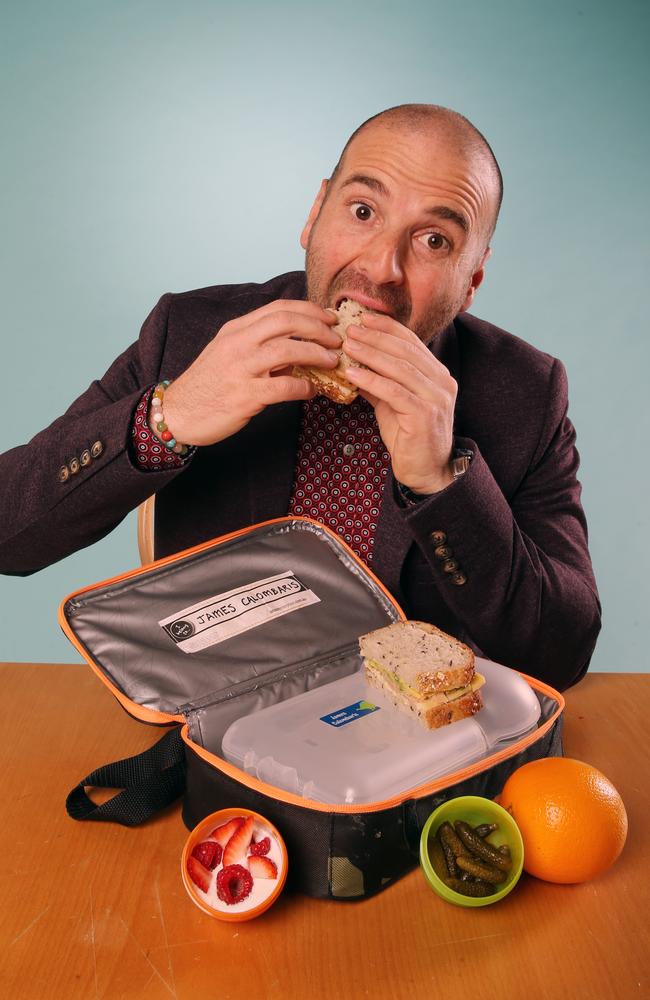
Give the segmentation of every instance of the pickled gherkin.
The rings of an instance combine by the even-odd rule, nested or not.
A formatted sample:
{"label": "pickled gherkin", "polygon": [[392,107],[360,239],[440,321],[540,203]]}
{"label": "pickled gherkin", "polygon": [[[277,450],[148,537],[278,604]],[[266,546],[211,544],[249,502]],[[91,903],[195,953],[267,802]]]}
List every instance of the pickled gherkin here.
{"label": "pickled gherkin", "polygon": [[498,829],[498,824],[494,823],[484,823],[486,824],[481,824],[474,828],[474,832],[480,837],[483,838],[489,836],[490,834]]}
{"label": "pickled gherkin", "polygon": [[465,847],[465,853],[472,853],[482,860],[506,872],[510,870],[512,866],[510,858],[503,854],[495,847],[477,835],[470,825],[461,820],[454,824],[456,834]]}
{"label": "pickled gherkin", "polygon": [[429,854],[434,871],[449,888],[467,897],[484,897],[495,893],[507,878],[512,865],[509,847],[505,844],[498,847],[489,842],[489,836],[498,829],[498,823],[481,823],[475,827],[461,820],[454,823],[444,822],[429,840]]}

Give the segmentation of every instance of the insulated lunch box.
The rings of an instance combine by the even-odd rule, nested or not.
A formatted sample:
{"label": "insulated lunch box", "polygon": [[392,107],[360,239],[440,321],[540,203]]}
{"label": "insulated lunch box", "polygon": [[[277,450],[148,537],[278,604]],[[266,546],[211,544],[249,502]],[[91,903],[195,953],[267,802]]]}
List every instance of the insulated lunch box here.
{"label": "insulated lunch box", "polygon": [[[547,684],[486,661],[477,661],[477,670],[485,674],[484,709],[475,717],[431,733],[395,719],[362,679],[358,636],[405,617],[403,611],[381,583],[334,531],[308,518],[284,517],[237,531],[71,594],[61,605],[59,617],[65,633],[127,712],[140,721],[172,728],[161,741],[138,758],[97,769],[74,788],[66,804],[74,819],[107,820],[134,825],[183,794],[183,820],[191,830],[209,813],[228,806],[249,809],[265,815],[282,833],[289,855],[289,885],[316,897],[353,900],[381,891],[418,864],[420,831],[432,810],[452,796],[470,794],[495,797],[511,772],[531,759],[560,754],[564,698]],[[408,766],[396,775],[389,766],[374,767],[373,781],[360,781],[369,770],[360,751],[388,763],[387,738],[407,747]],[[124,790],[104,804],[94,805],[83,786],[95,784]],[[359,708],[361,702],[372,704],[347,725],[331,726],[321,717]],[[281,745],[291,718],[303,721],[303,744]],[[326,756],[337,752],[338,788],[328,784]],[[327,752],[304,742],[315,729],[317,740],[329,739]],[[295,745],[310,749],[296,758]]]}

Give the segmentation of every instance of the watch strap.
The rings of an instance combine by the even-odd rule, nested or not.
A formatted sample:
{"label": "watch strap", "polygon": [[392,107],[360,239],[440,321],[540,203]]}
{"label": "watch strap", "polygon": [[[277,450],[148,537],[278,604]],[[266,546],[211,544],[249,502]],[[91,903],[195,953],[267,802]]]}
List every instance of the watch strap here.
{"label": "watch strap", "polygon": [[[451,463],[453,477],[455,481],[467,472],[474,453],[469,450],[461,448],[454,448]],[[409,506],[414,506],[437,494],[418,494],[414,492],[408,487],[396,480],[396,485],[400,498],[404,500]]]}

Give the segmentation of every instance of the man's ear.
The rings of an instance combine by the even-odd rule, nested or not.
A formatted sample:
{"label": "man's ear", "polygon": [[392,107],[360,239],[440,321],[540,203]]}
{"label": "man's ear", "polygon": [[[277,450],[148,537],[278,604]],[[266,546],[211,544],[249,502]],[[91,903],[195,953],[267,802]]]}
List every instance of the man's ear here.
{"label": "man's ear", "polygon": [[460,311],[465,311],[469,308],[473,301],[477,290],[483,280],[484,276],[485,266],[492,252],[490,247],[488,246],[485,251],[476,270],[473,273],[467,292],[466,297]]}
{"label": "man's ear", "polygon": [[301,234],[300,241],[301,247],[306,250],[309,238],[313,225],[317,218],[323,203],[327,191],[328,183],[328,179],[323,179],[320,186],[319,191],[310,210],[309,215]]}

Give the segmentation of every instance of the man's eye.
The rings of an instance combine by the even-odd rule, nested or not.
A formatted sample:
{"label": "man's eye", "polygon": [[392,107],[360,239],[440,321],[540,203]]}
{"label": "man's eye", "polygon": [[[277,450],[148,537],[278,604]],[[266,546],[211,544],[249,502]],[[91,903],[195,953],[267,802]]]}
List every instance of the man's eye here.
{"label": "man's eye", "polygon": [[372,211],[369,206],[363,203],[354,203],[351,207],[356,218],[361,221],[368,221],[372,215]]}
{"label": "man's eye", "polygon": [[446,238],[439,233],[428,233],[425,237],[425,242],[429,249],[434,250],[444,249],[448,244]]}

